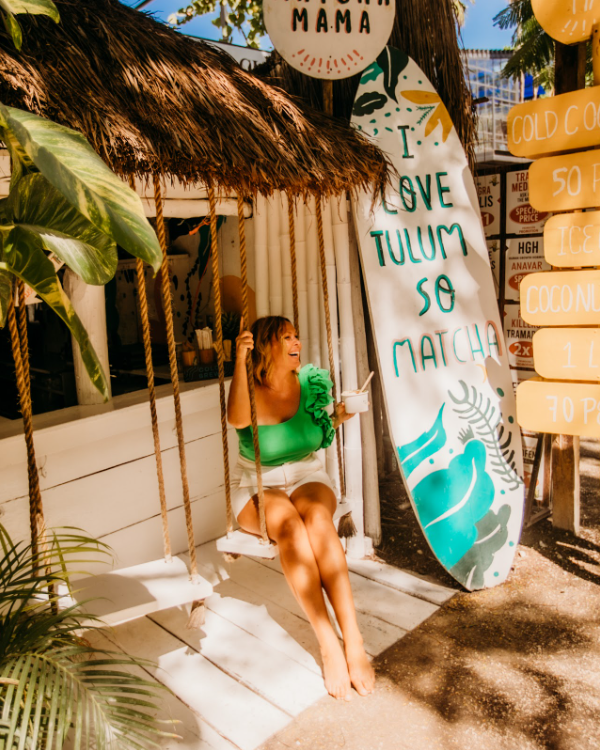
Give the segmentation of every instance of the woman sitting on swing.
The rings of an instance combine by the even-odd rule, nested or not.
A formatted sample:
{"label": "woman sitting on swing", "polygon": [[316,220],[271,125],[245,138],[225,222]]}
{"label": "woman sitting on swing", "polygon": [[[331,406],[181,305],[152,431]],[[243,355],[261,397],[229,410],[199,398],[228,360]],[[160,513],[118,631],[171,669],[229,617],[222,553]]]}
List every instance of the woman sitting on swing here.
{"label": "woman sitting on swing", "polygon": [[[343,404],[337,404],[331,418],[324,409],[333,400],[330,395],[332,384],[327,372],[310,365],[299,368],[301,344],[290,321],[282,317],[270,316],[258,319],[249,331],[241,331],[236,341],[236,363],[228,401],[228,420],[238,431],[240,455],[232,477],[232,507],[238,522],[244,531],[260,536],[257,488],[246,363],[247,353],[251,352],[255,386],[267,530],[269,538],[277,543],[283,572],[292,591],[314,629],[321,650],[325,687],[334,698],[350,699],[352,684],[361,696],[373,691],[375,676],[364,649],[362,638],[358,628],[344,551],[333,524],[336,501],[331,482],[315,452],[332,444],[337,427],[353,415],[347,415]],[[323,593],[323,587],[332,605],[343,636],[343,650],[328,616]]]}

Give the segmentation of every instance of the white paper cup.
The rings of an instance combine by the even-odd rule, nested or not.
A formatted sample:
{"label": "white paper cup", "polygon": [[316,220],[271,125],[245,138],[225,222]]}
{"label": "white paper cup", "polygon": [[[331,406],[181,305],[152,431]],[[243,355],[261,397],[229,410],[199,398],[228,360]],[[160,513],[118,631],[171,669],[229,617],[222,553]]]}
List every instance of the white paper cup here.
{"label": "white paper cup", "polygon": [[366,412],[369,408],[369,392],[364,390],[361,394],[355,391],[346,391],[341,394],[342,401],[345,405],[346,412],[349,414]]}

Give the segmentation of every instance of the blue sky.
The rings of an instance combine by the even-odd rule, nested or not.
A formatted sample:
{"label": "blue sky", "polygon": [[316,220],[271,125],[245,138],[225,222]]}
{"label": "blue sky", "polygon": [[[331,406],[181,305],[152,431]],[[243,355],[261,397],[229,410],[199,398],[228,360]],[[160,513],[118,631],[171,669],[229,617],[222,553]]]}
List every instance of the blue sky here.
{"label": "blue sky", "polygon": [[[503,32],[493,26],[493,17],[508,4],[508,0],[476,0],[474,5],[469,4],[467,0],[467,21],[462,31],[463,43],[466,48],[489,49],[501,49],[510,45],[511,32]],[[182,27],[184,32],[192,35],[216,39],[220,36],[218,29],[211,22],[211,18],[202,17],[195,19]],[[153,13],[159,18],[166,20],[170,14],[175,12],[186,5],[186,0],[154,0],[144,9]],[[126,5],[133,6],[139,4],[140,0],[122,0]],[[234,43],[243,44],[243,38],[234,38]]]}
{"label": "blue sky", "polygon": [[508,0],[476,0],[473,6],[466,1],[467,7],[466,23],[462,30],[463,44],[465,48],[474,49],[503,49],[511,44],[512,31],[502,31],[493,25],[493,17],[508,5]]}

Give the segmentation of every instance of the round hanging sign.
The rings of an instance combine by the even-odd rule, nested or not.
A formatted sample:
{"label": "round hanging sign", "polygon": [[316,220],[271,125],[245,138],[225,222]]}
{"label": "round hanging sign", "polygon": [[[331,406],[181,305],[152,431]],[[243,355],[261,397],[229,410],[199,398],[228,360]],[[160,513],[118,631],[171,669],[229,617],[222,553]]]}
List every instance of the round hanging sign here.
{"label": "round hanging sign", "polygon": [[395,0],[312,0],[264,0],[263,4],[265,25],[274,47],[293,68],[310,76],[323,79],[342,79],[360,72],[373,62],[384,48],[391,34],[395,15]]}

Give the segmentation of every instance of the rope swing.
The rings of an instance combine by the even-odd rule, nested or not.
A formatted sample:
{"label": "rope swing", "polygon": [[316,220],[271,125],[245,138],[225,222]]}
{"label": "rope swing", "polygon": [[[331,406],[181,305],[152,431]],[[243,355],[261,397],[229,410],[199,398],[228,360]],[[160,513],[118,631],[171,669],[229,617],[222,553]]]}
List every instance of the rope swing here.
{"label": "rope swing", "polygon": [[219,265],[217,235],[217,224],[216,203],[213,186],[208,186],[212,264],[212,280],[215,314],[216,344],[218,370],[222,436],[226,503],[226,519],[228,536],[233,532],[233,515],[231,502],[230,469],[227,429],[227,412],[225,392],[224,354],[223,345],[222,312]]}
{"label": "rope swing", "polygon": [[298,299],[297,276],[296,240],[296,238],[294,203],[291,194],[288,194],[288,215],[289,227],[290,249],[291,260],[292,288],[294,327],[298,338],[300,337],[299,322],[299,304]]}
{"label": "rope swing", "polygon": [[[169,529],[163,467],[157,413],[154,370],[152,358],[150,327],[146,285],[143,263],[142,259],[136,257],[136,272],[138,295],[138,302],[141,321],[146,369],[153,438],[161,512],[164,556],[166,561],[170,562],[172,558]],[[129,181],[131,189],[135,191],[135,178],[130,174]]]}
{"label": "rope swing", "polygon": [[179,383],[174,333],[171,293],[166,240],[166,231],[163,212],[162,192],[159,175],[155,173],[153,176],[157,234],[163,257],[161,268],[162,299],[165,321],[171,379],[172,383],[181,477],[182,481],[184,509],[190,560],[190,574],[193,581],[199,579],[197,564],[187,472]]}
{"label": "rope swing", "polygon": [[[337,403],[337,388],[330,315],[329,294],[327,281],[326,262],[324,238],[322,208],[321,198],[317,196],[316,203],[316,210],[320,266],[323,295],[330,374],[333,385],[332,388],[332,395],[335,403]],[[339,428],[336,432],[336,439],[338,463],[340,487],[340,495],[345,498],[345,486],[343,470],[341,434]]]}
{"label": "rope swing", "polygon": [[[262,541],[265,545],[269,545],[269,540],[266,525],[264,498],[257,417],[255,395],[255,388],[251,352],[248,352],[246,363],[251,414],[251,421],[257,479],[257,488],[259,511],[259,517]],[[249,317],[246,239],[245,231],[244,204],[242,196],[238,193],[237,199],[238,219],[238,227],[240,243],[240,256],[242,291],[242,312],[245,326],[248,326]]]}
{"label": "rope swing", "polygon": [[[20,408],[22,414],[27,454],[29,497],[30,523],[32,554],[34,561],[38,554],[40,543],[46,537],[46,529],[33,437],[32,408],[30,377],[26,310],[25,306],[24,283],[18,278],[9,299],[7,315],[13,358],[15,363],[16,377]],[[15,290],[19,300],[18,323],[15,311]]]}
{"label": "rope swing", "polygon": [[[217,222],[214,189],[210,186],[208,190],[210,213],[211,239],[213,256],[213,286],[215,305],[217,357],[219,366],[219,385],[221,408],[222,438],[224,459],[227,526],[227,536],[217,540],[217,549],[227,556],[246,554],[254,556],[274,556],[275,545],[270,543],[266,528],[263,486],[256,409],[254,376],[250,351],[246,361],[257,483],[258,504],[261,533],[262,550],[258,548],[252,535],[239,531],[233,532],[233,516],[231,502],[227,424],[223,359],[223,348],[221,318],[221,299],[217,250]],[[316,211],[321,278],[323,294],[327,340],[333,399],[337,403],[337,391],[327,275],[321,198],[316,201]],[[341,432],[338,428],[336,432],[336,440],[341,501],[335,518],[339,518],[338,534],[342,537],[351,537],[357,533],[350,512],[343,512],[349,506],[345,499],[345,485],[343,469]],[[243,198],[238,194],[237,202],[242,292],[242,314],[246,327],[249,320],[247,267],[247,253],[245,231]],[[299,336],[299,316],[294,205],[292,197],[288,194],[288,213],[290,244],[294,325]]]}

